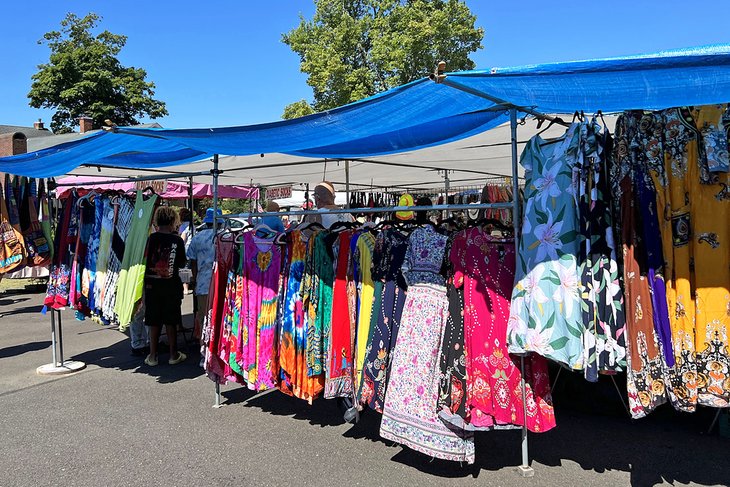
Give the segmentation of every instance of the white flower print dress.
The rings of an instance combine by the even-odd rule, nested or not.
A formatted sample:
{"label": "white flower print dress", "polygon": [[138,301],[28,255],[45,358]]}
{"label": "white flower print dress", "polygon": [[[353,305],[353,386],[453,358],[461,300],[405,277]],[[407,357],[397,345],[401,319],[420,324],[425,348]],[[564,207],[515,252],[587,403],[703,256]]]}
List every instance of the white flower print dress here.
{"label": "white flower print dress", "polygon": [[582,288],[577,257],[579,253],[579,238],[576,195],[573,181],[579,143],[579,124],[573,124],[559,141],[547,143],[537,135],[531,139],[522,154],[521,163],[525,169],[525,206],[518,255],[515,286],[513,291],[508,328],[509,353],[534,352],[565,365],[572,369],[583,370],[584,326],[582,322]]}

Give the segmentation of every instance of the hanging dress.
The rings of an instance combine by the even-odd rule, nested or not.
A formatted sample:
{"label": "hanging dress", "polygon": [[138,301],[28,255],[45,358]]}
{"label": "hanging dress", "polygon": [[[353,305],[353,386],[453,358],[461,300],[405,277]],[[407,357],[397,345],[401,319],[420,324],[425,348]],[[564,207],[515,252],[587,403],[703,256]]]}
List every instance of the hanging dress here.
{"label": "hanging dress", "polygon": [[201,340],[204,348],[204,368],[209,378],[215,382],[222,384],[226,383],[225,368],[225,363],[220,354],[220,345],[223,338],[223,320],[226,297],[226,285],[230,269],[234,264],[234,243],[231,235],[218,235],[215,239],[215,258],[212,271],[210,291],[208,297],[208,314],[204,320]]}
{"label": "hanging dress", "polygon": [[413,231],[409,238],[409,244],[403,267],[404,275],[408,283],[408,291],[392,360],[392,366],[379,434],[384,438],[399,443],[436,458],[474,463],[474,444],[471,432],[450,430],[439,418],[437,407],[439,392],[439,358],[448,308],[444,278],[440,274],[447,238],[429,225]]}
{"label": "hanging dress", "polygon": [[726,109],[726,105],[711,105],[694,109],[692,115],[701,137],[698,150],[689,154],[688,169],[691,233],[690,247],[694,266],[693,286],[695,306],[695,343],[697,368],[698,404],[711,407],[730,408],[730,223],[730,175],[728,171],[728,152],[727,135],[723,126],[722,118]]}
{"label": "hanging dress", "polygon": [[448,425],[460,429],[468,429],[466,405],[467,383],[466,356],[464,338],[464,300],[463,273],[455,273],[453,263],[455,259],[452,253],[453,243],[457,234],[453,234],[449,239],[446,246],[445,255],[449,256],[444,262],[448,278],[447,285],[447,297],[449,305],[440,357],[440,382],[439,389],[438,410],[439,418]]}
{"label": "hanging dress", "polygon": [[137,191],[135,206],[132,215],[132,222],[127,238],[117,286],[117,298],[115,306],[115,311],[118,317],[121,332],[130,325],[135,305],[142,297],[144,285],[145,264],[144,259],[144,253],[150,230],[150,225],[158,196],[154,194],[145,200],[141,191]]}
{"label": "hanging dress", "polygon": [[375,238],[372,233],[365,231],[357,238],[356,251],[356,259],[358,266],[358,279],[360,286],[358,305],[357,330],[355,359],[356,363],[355,384],[357,388],[361,382],[371,324],[375,287],[372,273]]}
{"label": "hanging dress", "polygon": [[247,301],[243,308],[246,317],[247,335],[247,343],[242,343],[245,356],[245,367],[249,388],[260,391],[276,387],[276,378],[278,374],[278,362],[274,353],[276,315],[278,291],[279,274],[281,263],[281,250],[273,241],[255,237],[255,231],[244,234],[245,258],[245,284],[243,300]]}
{"label": "hanging dress", "polygon": [[463,286],[464,312],[464,338],[466,361],[467,391],[466,407],[468,422],[473,429],[501,428],[526,424],[529,430],[535,432],[545,432],[556,426],[552,403],[546,358],[533,353],[524,358],[527,401],[527,419],[524,415],[520,358],[509,355],[506,342],[509,311],[509,299],[514,281],[515,255],[514,241],[510,239],[500,239],[493,237],[482,228],[476,227],[460,232],[455,239],[450,256],[455,272],[455,281]]}
{"label": "hanging dress", "polygon": [[82,316],[89,316],[88,297],[88,281],[84,281],[83,277],[86,271],[87,256],[89,244],[93,231],[95,220],[95,206],[91,200],[87,199],[85,200],[80,200],[79,217],[79,230],[76,245],[76,252],[74,256],[74,261],[71,273],[72,286],[70,299],[73,306]]}
{"label": "hanging dress", "polygon": [[326,372],[326,366],[328,358],[330,331],[332,312],[332,294],[334,282],[333,254],[328,238],[331,234],[325,231],[320,231],[310,241],[310,246],[307,272],[305,278],[305,288],[303,292],[305,296],[305,309],[308,314],[307,355],[308,372],[310,376],[315,376]]}
{"label": "hanging dress", "polygon": [[597,382],[599,373],[613,374],[626,369],[625,322],[623,306],[623,294],[620,287],[615,243],[610,208],[607,203],[608,189],[606,162],[611,150],[612,138],[594,120],[580,125],[580,149],[578,153],[578,202],[580,230],[582,234],[580,245],[581,278],[584,291],[582,311],[586,337],[584,341],[584,363],[586,380]]}
{"label": "hanging dress", "polygon": [[[288,243],[288,273],[285,303],[281,320],[280,357],[280,364],[284,377],[281,390],[290,392],[293,396],[307,401],[311,404],[314,398],[320,395],[324,386],[324,374],[309,375],[309,369],[307,363],[307,346],[309,319],[303,299],[304,293],[305,268],[308,258],[307,251],[308,243],[313,243],[313,237],[306,241],[303,232],[295,229],[289,234]],[[310,274],[306,279],[313,279]]]}
{"label": "hanging dress", "polygon": [[324,398],[329,399],[340,397],[351,397],[353,393],[352,323],[354,316],[354,310],[350,298],[352,293],[348,288],[348,268],[350,261],[350,243],[353,233],[352,231],[344,231],[338,235],[336,243],[339,249],[337,254],[335,279],[333,289],[331,326],[330,327],[330,351],[327,362]]}
{"label": "hanging dress", "polygon": [[401,320],[406,294],[407,285],[401,271],[408,246],[408,238],[393,229],[387,229],[380,233],[375,242],[373,262],[373,279],[375,283],[374,293],[375,297],[371,315],[371,324],[365,354],[362,379],[358,396],[359,403],[382,413],[391,366],[391,353],[395,345]]}
{"label": "hanging dress", "polygon": [[117,286],[119,279],[126,244],[125,243],[131,227],[132,217],[134,207],[130,201],[124,197],[119,197],[115,205],[114,227],[112,236],[111,249],[107,271],[105,286],[103,308],[103,317],[110,323],[118,324],[118,319],[115,311],[115,307],[117,299]]}
{"label": "hanging dress", "polygon": [[115,207],[108,196],[103,196],[103,209],[100,235],[98,256],[96,264],[96,275],[94,289],[94,303],[96,308],[95,313],[103,318],[103,305],[105,297],[107,272],[111,251],[112,239],[114,227],[114,221]]}
{"label": "hanging dress", "polygon": [[73,190],[65,201],[58,215],[54,245],[54,259],[49,271],[50,272],[46,296],[43,304],[58,310],[69,305],[71,282],[71,270],[77,237],[78,227],[78,220],[77,195]]}
{"label": "hanging dress", "polygon": [[642,244],[641,229],[638,205],[634,189],[634,170],[635,160],[632,156],[631,142],[635,129],[634,120],[623,115],[616,121],[616,141],[613,154],[611,172],[613,185],[612,190],[612,199],[617,202],[616,232],[620,238],[622,249],[622,258],[623,286],[625,294],[624,308],[626,317],[627,387],[629,406],[632,418],[637,419],[645,416],[666,401],[665,395],[664,368],[661,345],[655,330],[653,317],[654,311],[649,283],[646,274],[646,257]]}
{"label": "hanging dress", "polygon": [[508,327],[509,353],[535,352],[575,370],[584,370],[583,339],[591,339],[583,324],[582,307],[582,289],[577,258],[579,253],[578,224],[575,191],[572,180],[579,143],[579,124],[574,123],[560,139],[546,144],[538,135],[529,141],[521,157],[521,163],[525,169],[525,206],[518,255],[518,262]]}

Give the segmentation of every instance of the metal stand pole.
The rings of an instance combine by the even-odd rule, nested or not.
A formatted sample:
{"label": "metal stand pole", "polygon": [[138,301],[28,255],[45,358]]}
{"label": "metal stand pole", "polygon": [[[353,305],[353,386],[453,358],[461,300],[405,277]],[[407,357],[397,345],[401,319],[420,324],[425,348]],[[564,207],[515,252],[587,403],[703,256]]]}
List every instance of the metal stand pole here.
{"label": "metal stand pole", "polygon": [[707,432],[708,434],[711,433],[715,426],[718,420],[720,415],[723,410],[722,409],[718,409],[714,418]]}
{"label": "metal stand pole", "polygon": [[63,342],[62,326],[62,322],[61,313],[58,309],[58,342],[60,361],[59,359],[59,364],[61,367],[64,363]]}
{"label": "metal stand pole", "polygon": [[[217,234],[218,222],[217,214],[218,210],[218,189],[219,167],[219,158],[218,154],[214,154],[213,159],[213,168],[212,172],[213,178],[213,207],[214,211],[213,228],[214,234]],[[220,384],[216,381],[215,388],[215,402],[214,407],[217,408],[221,407],[221,399]]]}
{"label": "metal stand pole", "polygon": [[615,376],[611,375],[611,379],[617,391],[617,393],[628,415],[631,416],[630,408],[628,406],[615,380]]}
{"label": "metal stand pole", "polygon": [[57,367],[60,365],[57,359],[57,348],[56,331],[55,314],[55,310],[51,309],[51,324],[52,346],[52,364]]}
{"label": "metal stand pole", "polygon": [[[520,221],[520,207],[518,177],[517,131],[517,113],[515,108],[511,108],[510,113],[511,144],[512,166],[513,204],[513,218],[515,251],[517,256],[519,250],[519,240],[521,228]],[[521,442],[522,456],[521,464],[518,468],[520,475],[524,477],[530,477],[534,476],[534,469],[530,466],[528,444],[527,413],[526,401],[527,403],[526,391],[524,361],[524,354],[521,357],[521,384],[523,408],[523,415],[522,438]]]}
{"label": "metal stand pole", "polygon": [[52,355],[52,363],[37,367],[36,373],[40,375],[63,375],[73,373],[84,369],[87,365],[83,362],[64,359],[63,342],[61,310],[50,309],[51,315]]}

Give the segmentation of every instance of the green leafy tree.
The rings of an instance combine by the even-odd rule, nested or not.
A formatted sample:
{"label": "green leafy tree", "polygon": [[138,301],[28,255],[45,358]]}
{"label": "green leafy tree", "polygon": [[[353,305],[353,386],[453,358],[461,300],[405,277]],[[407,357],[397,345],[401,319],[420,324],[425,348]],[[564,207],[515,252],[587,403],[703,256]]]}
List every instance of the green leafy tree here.
{"label": "green leafy tree", "polygon": [[313,88],[313,101],[311,105],[302,100],[286,107],[283,118],[291,118],[334,108],[423,77],[430,73],[438,61],[446,61],[449,70],[473,69],[475,65],[469,55],[482,47],[483,29],[475,26],[476,18],[462,0],[315,0],[316,10],[311,21],[301,17],[299,26],[283,35],[283,41],[300,56],[300,70],[308,75],[307,83]]}
{"label": "green leafy tree", "polygon": [[114,34],[106,30],[97,34],[92,33],[102,18],[92,12],[82,18],[70,12],[61,23],[61,30],[47,32],[38,43],[47,45],[51,52],[49,62],[38,66],[38,72],[32,76],[33,82],[28,96],[31,107],[55,109],[51,124],[52,131],[59,133],[70,132],[78,123],[77,118],[84,115],[93,118],[95,126],[100,127],[108,118],[118,125],[131,125],[139,123],[137,118],[146,115],[153,119],[168,115],[164,102],[153,99],[155,84],[146,80],[147,73],[144,69],[123,66],[116,57],[128,41],[126,36]]}

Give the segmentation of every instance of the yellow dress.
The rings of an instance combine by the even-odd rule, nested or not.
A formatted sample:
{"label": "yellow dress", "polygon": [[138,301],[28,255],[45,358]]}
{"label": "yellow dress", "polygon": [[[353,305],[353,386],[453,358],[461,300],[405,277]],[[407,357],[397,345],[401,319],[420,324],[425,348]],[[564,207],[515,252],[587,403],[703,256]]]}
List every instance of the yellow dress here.
{"label": "yellow dress", "polygon": [[[692,225],[691,248],[694,270],[689,279],[694,291],[695,319],[695,339],[699,404],[717,407],[728,407],[730,403],[730,354],[728,336],[730,325],[730,194],[728,190],[730,179],[727,173],[714,173],[712,184],[703,184],[700,180],[700,165],[690,157],[688,164],[690,215]],[[697,128],[703,134],[701,150],[707,160],[717,156],[717,151],[724,150],[727,158],[727,144],[721,150],[716,143],[719,138],[727,138],[721,123],[725,105],[703,107],[693,113]],[[697,156],[698,151],[688,151],[690,156]]]}
{"label": "yellow dress", "polygon": [[358,253],[360,258],[359,267],[359,271],[361,274],[361,285],[359,314],[357,322],[356,349],[356,375],[355,380],[356,388],[361,383],[362,373],[366,354],[367,344],[370,328],[374,295],[374,284],[372,276],[372,260],[375,243],[375,238],[370,232],[364,232],[358,239],[357,243]]}

